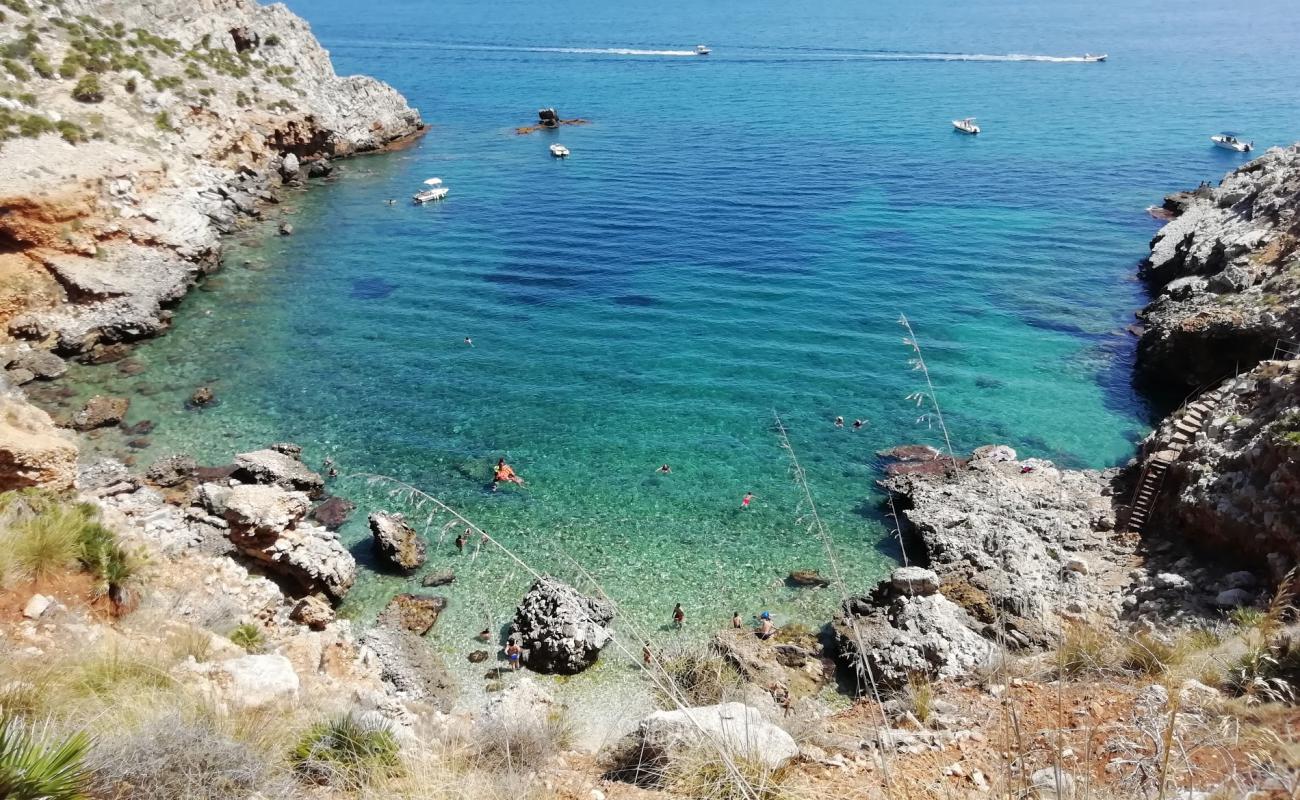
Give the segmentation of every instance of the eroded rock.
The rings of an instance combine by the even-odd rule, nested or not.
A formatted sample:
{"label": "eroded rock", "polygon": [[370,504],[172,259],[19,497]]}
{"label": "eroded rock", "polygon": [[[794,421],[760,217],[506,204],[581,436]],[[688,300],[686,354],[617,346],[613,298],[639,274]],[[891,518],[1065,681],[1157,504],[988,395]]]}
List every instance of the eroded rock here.
{"label": "eroded rock", "polygon": [[510,637],[518,641],[523,649],[522,662],[531,669],[544,673],[576,674],[594,664],[601,650],[614,636],[609,627],[614,617],[614,609],[608,602],[583,595],[571,586],[552,578],[544,577],[535,582],[517,608],[510,630]]}

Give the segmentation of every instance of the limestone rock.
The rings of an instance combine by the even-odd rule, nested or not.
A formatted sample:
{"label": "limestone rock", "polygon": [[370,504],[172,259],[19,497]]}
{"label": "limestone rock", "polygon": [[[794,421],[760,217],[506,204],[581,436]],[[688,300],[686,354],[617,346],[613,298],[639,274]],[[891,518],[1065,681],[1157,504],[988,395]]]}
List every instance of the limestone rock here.
{"label": "limestone rock", "polygon": [[614,609],[608,602],[585,596],[572,587],[553,578],[543,577],[535,582],[517,608],[510,630],[511,638],[517,640],[523,649],[522,662],[531,669],[544,673],[576,674],[591,666],[597,659],[601,649],[614,636],[609,626],[614,616]]}
{"label": "limestone rock", "polygon": [[309,504],[305,493],[287,491],[275,486],[251,485],[239,485],[230,488],[225,495],[223,516],[230,523],[232,532],[249,537],[274,536],[296,525],[306,514]]}
{"label": "limestone rock", "polygon": [[454,582],[456,578],[454,571],[450,569],[430,573],[421,580],[421,585],[426,588],[435,587],[446,585]]}
{"label": "limestone rock", "polygon": [[335,612],[327,600],[318,595],[312,594],[301,598],[295,605],[290,614],[291,619],[314,630],[322,630],[335,619]]}
{"label": "limestone rock", "polygon": [[382,560],[402,571],[411,572],[423,565],[426,557],[427,545],[423,536],[409,525],[403,515],[383,512],[373,512],[368,520],[376,552]]}
{"label": "limestone rock", "polygon": [[79,431],[87,431],[119,424],[124,418],[130,406],[129,398],[97,395],[90,398],[81,410],[72,417],[72,426]]}
{"label": "limestone rock", "polygon": [[76,479],[78,446],[71,434],[56,427],[46,412],[32,405],[16,390],[6,389],[0,377],[0,492],[33,487],[45,487],[55,491],[64,491],[72,488]]}
{"label": "limestone rock", "polygon": [[165,487],[172,487],[180,485],[193,477],[198,464],[191,456],[176,454],[157,459],[149,468],[146,474],[147,479],[155,485]]}
{"label": "limestone rock", "polygon": [[434,627],[440,614],[447,606],[447,599],[443,597],[412,594],[398,594],[391,600],[379,617],[379,624],[404,630],[422,636],[426,634]]}
{"label": "limestone rock", "polygon": [[825,587],[829,586],[829,581],[814,570],[794,570],[789,573],[786,582],[794,586],[815,587]]}
{"label": "limestone rock", "polygon": [[299,678],[288,659],[280,655],[248,655],[240,658],[220,662],[210,666],[209,675],[218,690],[219,695],[229,708],[243,710],[260,708],[280,703],[296,703],[300,684]]}
{"label": "limestone rock", "polygon": [[788,733],[764,719],[758,709],[736,702],[709,706],[655,712],[641,720],[634,735],[638,741],[641,760],[645,765],[662,766],[684,751],[697,748],[719,748],[735,756],[761,764],[769,769],[778,769],[797,757],[800,749]]}
{"label": "limestone rock", "polygon": [[311,470],[299,459],[270,448],[238,455],[233,459],[236,469],[233,476],[238,480],[279,486],[288,489],[305,492],[311,498],[321,497],[324,490],[324,481],[320,475]]}
{"label": "limestone rock", "polygon": [[927,596],[937,593],[941,587],[938,575],[932,570],[919,567],[899,567],[892,572],[890,580],[893,588],[903,596]]}
{"label": "limestone rock", "polygon": [[214,390],[208,386],[200,386],[193,391],[188,402],[189,406],[196,408],[202,408],[216,403],[216,396]]}
{"label": "limestone rock", "polygon": [[24,607],[23,612],[23,616],[28,619],[38,619],[48,611],[54,604],[53,600],[41,594],[33,594]]}
{"label": "limestone rock", "polygon": [[440,657],[421,636],[379,623],[361,637],[361,644],[374,655],[380,666],[381,677],[397,697],[406,700],[422,700],[445,712],[450,710],[455,699],[455,683]]}

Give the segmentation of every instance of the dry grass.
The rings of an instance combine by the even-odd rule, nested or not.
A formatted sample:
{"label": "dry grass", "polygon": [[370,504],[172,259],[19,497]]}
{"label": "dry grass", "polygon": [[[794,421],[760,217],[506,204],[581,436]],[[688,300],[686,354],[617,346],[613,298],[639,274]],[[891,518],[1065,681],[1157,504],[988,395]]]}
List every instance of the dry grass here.
{"label": "dry grass", "polygon": [[1072,622],[1065,626],[1061,642],[1056,653],[1056,662],[1060,675],[1067,678],[1078,678],[1089,675],[1100,675],[1113,670],[1116,665],[1115,653],[1112,647],[1113,638],[1111,634],[1097,626],[1082,622]]}
{"label": "dry grass", "polygon": [[659,705],[667,709],[676,708],[679,701],[689,706],[700,706],[713,705],[737,698],[744,684],[744,680],[736,668],[721,654],[705,647],[678,647],[667,651],[659,657],[659,662],[665,674],[670,687],[669,691],[656,690],[656,698]]}

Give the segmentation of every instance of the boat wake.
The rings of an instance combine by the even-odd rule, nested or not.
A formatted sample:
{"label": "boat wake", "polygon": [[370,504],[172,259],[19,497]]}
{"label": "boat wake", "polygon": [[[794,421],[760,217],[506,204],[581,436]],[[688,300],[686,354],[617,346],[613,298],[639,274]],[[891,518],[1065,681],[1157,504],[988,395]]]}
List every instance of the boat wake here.
{"label": "boat wake", "polygon": [[[1011,62],[1090,63],[1099,59],[1088,56],[1061,56],[1030,54],[999,54],[866,50],[769,49],[736,47],[726,49],[724,59],[751,61],[831,61],[842,60],[926,62]],[[409,41],[348,40],[331,42],[331,45],[377,46],[388,48],[413,48],[456,51],[574,55],[649,57],[696,57],[698,52],[687,49],[650,49],[623,47],[557,47],[510,45],[446,43]]]}

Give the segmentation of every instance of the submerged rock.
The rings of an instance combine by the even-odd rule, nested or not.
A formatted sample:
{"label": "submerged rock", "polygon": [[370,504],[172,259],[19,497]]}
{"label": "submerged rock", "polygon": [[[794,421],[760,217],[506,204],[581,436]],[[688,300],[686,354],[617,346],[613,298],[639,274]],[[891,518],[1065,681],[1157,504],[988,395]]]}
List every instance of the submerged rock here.
{"label": "submerged rock", "polygon": [[522,661],[525,666],[542,673],[577,674],[595,663],[602,647],[614,637],[609,627],[614,617],[614,607],[606,601],[585,596],[572,587],[553,578],[543,577],[536,581],[517,608],[510,630],[510,638],[519,642],[523,650]]}
{"label": "submerged rock", "polygon": [[427,546],[424,537],[410,526],[403,515],[384,512],[374,512],[369,517],[369,526],[376,552],[383,561],[405,572],[411,572],[422,566],[426,558]]}
{"label": "submerged rock", "polygon": [[202,408],[216,403],[216,396],[213,389],[207,386],[200,386],[193,391],[188,401],[188,405],[193,408]]}
{"label": "submerged rock", "polygon": [[122,422],[130,406],[129,398],[97,395],[90,398],[81,410],[72,417],[72,427],[79,431],[88,431],[100,428],[115,426]]}
{"label": "submerged rock", "polygon": [[391,600],[379,617],[379,624],[397,628],[422,636],[428,633],[435,625],[441,612],[446,609],[448,603],[446,597],[411,594],[398,594]]}
{"label": "submerged rock", "polygon": [[823,577],[815,570],[795,570],[790,572],[787,578],[787,583],[794,586],[811,587],[825,587],[829,586],[829,580]]}
{"label": "submerged rock", "polygon": [[324,494],[324,479],[297,458],[269,448],[262,450],[237,455],[234,460],[235,470],[232,476],[238,480],[261,484],[273,485],[292,490],[305,492],[310,498],[317,498]]}
{"label": "submerged rock", "polygon": [[346,522],[356,507],[354,503],[342,497],[330,496],[314,508],[311,513],[311,517],[330,530],[337,530]]}

